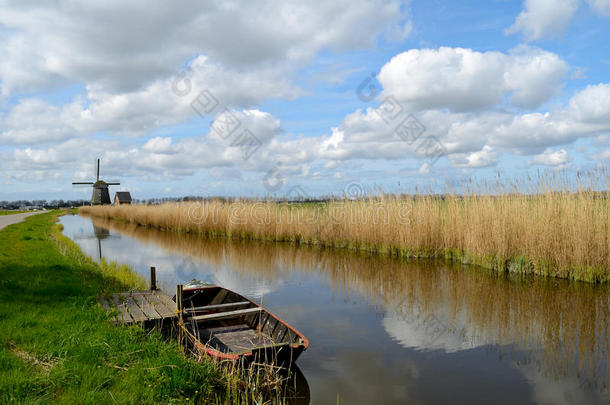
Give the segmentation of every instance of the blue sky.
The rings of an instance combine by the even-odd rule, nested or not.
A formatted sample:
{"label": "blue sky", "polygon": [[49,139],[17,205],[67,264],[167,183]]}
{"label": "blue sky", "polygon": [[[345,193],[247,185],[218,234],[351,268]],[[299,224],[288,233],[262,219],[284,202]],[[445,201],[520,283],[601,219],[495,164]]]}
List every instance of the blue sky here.
{"label": "blue sky", "polygon": [[[23,2],[0,2],[0,200],[89,198],[89,190],[71,188],[71,181],[92,178],[94,158],[102,158],[102,177],[122,180],[119,189],[130,190],[136,198],[193,195],[285,196],[293,194],[320,195],[368,192],[376,188],[393,191],[433,188],[470,179],[513,178],[538,170],[574,172],[606,167],[610,159],[610,50],[610,0],[438,1],[357,0],[332,2],[226,2],[221,5],[184,2],[179,6],[162,3],[102,1],[90,6],[62,0],[42,6]],[[396,129],[406,117],[423,129],[410,142],[400,137]],[[402,112],[395,117],[383,116],[392,105]],[[226,122],[239,122],[236,132],[227,133]],[[375,88],[374,97],[357,90]]]}

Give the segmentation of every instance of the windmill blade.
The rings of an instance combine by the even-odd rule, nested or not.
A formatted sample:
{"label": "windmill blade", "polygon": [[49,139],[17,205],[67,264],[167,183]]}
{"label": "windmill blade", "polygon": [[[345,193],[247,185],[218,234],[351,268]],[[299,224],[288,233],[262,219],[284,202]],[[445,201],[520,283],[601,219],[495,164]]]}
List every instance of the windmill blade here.
{"label": "windmill blade", "polygon": [[105,182],[109,185],[120,185],[120,180],[119,180],[113,179],[115,180],[109,180]]}
{"label": "windmill blade", "polygon": [[86,188],[90,187],[95,183],[89,182],[73,182],[72,184],[73,188]]}

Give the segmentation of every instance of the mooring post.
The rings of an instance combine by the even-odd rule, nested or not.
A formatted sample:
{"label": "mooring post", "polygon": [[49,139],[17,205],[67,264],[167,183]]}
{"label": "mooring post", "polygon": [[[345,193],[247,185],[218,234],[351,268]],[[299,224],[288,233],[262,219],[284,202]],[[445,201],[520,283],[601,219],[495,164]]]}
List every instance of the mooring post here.
{"label": "mooring post", "polygon": [[156,268],[153,266],[151,266],[150,269],[150,290],[153,291],[157,289],[156,280]]}
{"label": "mooring post", "polygon": [[179,283],[176,287],[176,307],[178,315],[178,340],[181,347],[183,347],[183,341],[182,320],[183,320],[182,315],[183,304],[182,300],[183,292],[183,285]]}
{"label": "mooring post", "polygon": [[183,308],[182,296],[183,294],[183,285],[179,283],[176,287],[176,308],[181,315]]}

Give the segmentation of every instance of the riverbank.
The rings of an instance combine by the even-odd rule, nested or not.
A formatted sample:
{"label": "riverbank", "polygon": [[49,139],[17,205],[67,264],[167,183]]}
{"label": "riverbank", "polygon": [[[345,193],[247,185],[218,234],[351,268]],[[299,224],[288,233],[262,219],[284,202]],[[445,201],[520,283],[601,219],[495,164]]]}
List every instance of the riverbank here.
{"label": "riverbank", "polygon": [[79,247],[61,233],[61,225],[55,223],[60,211],[28,217],[24,222],[12,225],[0,231],[0,319],[2,323],[0,330],[0,403],[32,403],[36,402],[69,403],[244,403],[261,396],[249,382],[268,377],[241,370],[228,370],[209,360],[197,361],[185,355],[176,341],[165,339],[138,326],[130,327],[115,326],[108,322],[109,315],[99,308],[96,297],[103,292],[108,293],[145,287],[145,280],[126,266],[104,262],[98,264],[82,253]]}
{"label": "riverbank", "polygon": [[0,403],[16,402],[31,403],[38,401],[68,403],[153,403],[209,397],[222,385],[219,372],[213,364],[192,362],[182,354],[176,343],[164,341],[159,334],[149,333],[138,327],[122,328],[113,326],[107,320],[107,316],[97,305],[95,297],[102,291],[116,291],[129,288],[117,274],[104,274],[103,270],[82,253],[78,247],[60,233],[60,227],[54,222],[58,212],[31,216],[21,223],[10,226],[0,232],[0,269],[2,288],[0,292],[1,345],[0,354]]}
{"label": "riverbank", "polygon": [[284,242],[369,252],[414,258],[440,258],[484,267],[499,273],[510,272],[601,283],[610,282],[610,208],[606,194],[589,191],[574,192],[551,192],[532,195],[510,194],[495,196],[474,194],[466,197],[456,195],[411,197],[383,196],[355,201],[342,200],[311,204],[284,204],[273,202],[238,201],[230,203],[217,201],[166,204],[158,206],[104,206],[82,207],[80,213],[171,231],[200,234],[205,236]]}

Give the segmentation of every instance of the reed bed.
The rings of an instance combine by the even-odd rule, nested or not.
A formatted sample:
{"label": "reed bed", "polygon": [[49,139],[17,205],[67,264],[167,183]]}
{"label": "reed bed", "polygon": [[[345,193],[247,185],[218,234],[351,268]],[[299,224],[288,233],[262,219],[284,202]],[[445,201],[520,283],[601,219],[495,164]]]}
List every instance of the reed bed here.
{"label": "reed bed", "polygon": [[569,179],[556,174],[544,175],[506,183],[471,183],[461,190],[449,190],[444,194],[420,194],[412,196],[379,193],[359,200],[338,199],[323,203],[280,203],[272,201],[251,201],[239,200],[232,202],[213,201],[174,203],[154,206],[136,205],[81,207],[82,213],[170,231],[191,233],[209,236],[287,242],[366,251],[415,258],[440,258],[483,266],[497,272],[523,273],[601,283],[610,281],[610,212],[608,202],[608,175],[604,170]]}

